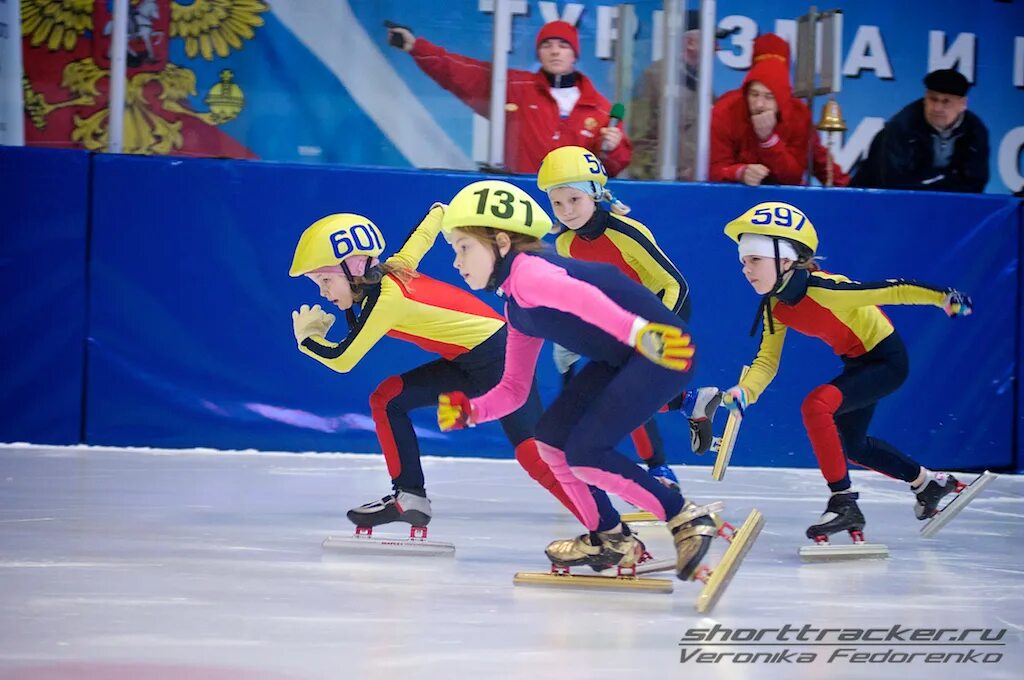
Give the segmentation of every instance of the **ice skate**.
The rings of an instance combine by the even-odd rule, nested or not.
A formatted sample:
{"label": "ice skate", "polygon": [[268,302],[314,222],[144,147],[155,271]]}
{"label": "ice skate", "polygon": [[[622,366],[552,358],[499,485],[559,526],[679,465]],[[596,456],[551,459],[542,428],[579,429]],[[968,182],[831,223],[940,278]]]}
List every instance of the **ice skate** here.
{"label": "ice skate", "polygon": [[347,514],[348,519],[358,527],[374,527],[398,521],[407,523],[415,527],[426,527],[431,518],[431,510],[430,501],[425,496],[421,496],[404,491],[398,490],[395,494],[383,497],[378,501],[372,501],[351,510]]}
{"label": "ice skate", "polygon": [[[705,583],[695,603],[696,610],[704,614],[712,610],[734,576],[742,561],[761,531],[764,521],[760,512],[756,509],[751,511],[738,531],[730,524],[721,520],[715,513],[724,507],[720,501],[700,507],[689,501],[678,514],[668,520],[667,526],[672,534],[677,552],[675,571],[678,578],[684,580],[697,580]],[[702,563],[715,536],[725,538],[730,544],[720,561],[713,568]]]}
{"label": "ice skate", "polygon": [[[995,474],[985,471],[970,484],[966,485],[951,475],[943,473],[936,473],[936,479],[929,480],[928,486],[916,495],[915,513],[919,520],[928,520],[921,530],[922,537],[928,538],[933,536],[962,510],[976,495],[997,478]],[[942,498],[951,493],[957,494],[940,510],[938,505]],[[937,481],[941,474],[945,479],[943,484]]]}
{"label": "ice skate", "polygon": [[691,448],[694,453],[701,455],[711,449],[714,441],[713,430],[713,421],[714,415],[722,401],[721,392],[715,387],[705,387],[695,391],[696,396],[688,418],[691,438]]}
{"label": "ice skate", "polygon": [[938,506],[941,499],[947,495],[954,492],[959,493],[967,486],[956,479],[953,475],[942,472],[937,472],[928,480],[923,489],[915,494],[916,500],[914,511],[918,520],[926,520],[938,514]]}
{"label": "ice skate", "polygon": [[[865,544],[863,531],[865,519],[856,502],[860,496],[857,492],[833,492],[828,502],[826,510],[815,524],[811,525],[806,531],[806,536],[814,541],[815,545],[802,547],[798,553],[804,561],[822,561],[860,559],[886,559],[889,555],[887,547],[880,544]],[[844,531],[849,532],[853,546],[835,546],[831,544],[829,536]]]}
{"label": "ice skate", "polygon": [[[593,532],[569,539],[556,540],[549,545],[545,552],[551,562],[551,570],[547,572],[517,572],[514,577],[514,584],[521,585],[616,590],[634,590],[670,593],[673,589],[672,581],[665,579],[637,578],[640,564],[652,561],[642,542],[629,530],[628,526],[623,525],[623,532]],[[571,573],[571,567],[588,566],[597,571],[605,571],[600,575],[595,575]]]}
{"label": "ice skate", "polygon": [[[329,536],[322,545],[325,550],[366,554],[409,554],[433,556],[437,555],[452,556],[455,550],[453,544],[428,540],[427,526],[431,518],[430,502],[426,497],[399,490],[394,494],[360,506],[349,511],[346,517],[356,525],[355,535],[350,537]],[[373,533],[375,527],[394,522],[404,522],[410,525],[408,537],[380,536]]]}
{"label": "ice skate", "polygon": [[544,550],[554,568],[566,568],[580,566],[589,566],[595,571],[616,567],[628,570],[635,566],[645,551],[645,546],[629,529],[627,525],[623,525],[622,532],[593,532],[568,539],[555,540]]}
{"label": "ice skate", "polygon": [[680,512],[668,520],[667,526],[672,534],[677,553],[676,573],[680,580],[690,580],[709,548],[712,540],[718,534],[718,528],[711,514],[712,510],[707,506],[700,507],[689,501]]}

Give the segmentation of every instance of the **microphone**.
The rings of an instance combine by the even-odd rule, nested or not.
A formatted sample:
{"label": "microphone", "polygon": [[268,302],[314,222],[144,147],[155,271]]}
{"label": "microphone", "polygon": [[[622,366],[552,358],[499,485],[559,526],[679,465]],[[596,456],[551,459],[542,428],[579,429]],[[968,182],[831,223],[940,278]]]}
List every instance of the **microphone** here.
{"label": "microphone", "polygon": [[[621,102],[617,102],[611,107],[610,116],[608,127],[619,127],[625,115],[625,106]],[[606,141],[603,141],[601,147],[602,153],[606,153],[612,150]]]}

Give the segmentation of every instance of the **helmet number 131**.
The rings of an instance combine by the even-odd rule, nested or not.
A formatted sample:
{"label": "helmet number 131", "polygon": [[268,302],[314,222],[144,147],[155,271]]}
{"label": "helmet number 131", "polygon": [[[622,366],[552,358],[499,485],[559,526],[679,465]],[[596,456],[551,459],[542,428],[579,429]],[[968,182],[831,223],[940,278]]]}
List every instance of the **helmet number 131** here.
{"label": "helmet number 131", "polygon": [[[476,213],[483,216],[489,204],[491,214],[500,219],[508,219],[512,217],[516,209],[515,197],[510,192],[503,190],[496,190],[492,193],[489,188],[484,188],[472,194],[479,197]],[[532,204],[527,200],[521,198],[518,202],[525,207],[526,213],[524,221],[524,226],[528,227],[532,225],[533,219]]]}

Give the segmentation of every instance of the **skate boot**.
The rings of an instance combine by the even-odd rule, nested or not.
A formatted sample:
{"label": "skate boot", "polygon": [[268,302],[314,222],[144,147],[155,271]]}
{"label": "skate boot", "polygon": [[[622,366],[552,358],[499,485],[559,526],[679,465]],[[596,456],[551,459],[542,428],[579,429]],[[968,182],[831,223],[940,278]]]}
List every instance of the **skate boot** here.
{"label": "skate boot", "polygon": [[636,565],[645,551],[645,546],[629,529],[624,523],[621,532],[592,532],[569,539],[556,540],[549,544],[545,552],[554,567],[563,568],[586,565],[597,571],[615,567],[630,568]]}
{"label": "skate boot", "polygon": [[856,542],[859,536],[863,542],[863,530],[865,519],[856,502],[859,497],[859,493],[846,491],[833,493],[828,502],[826,510],[817,523],[810,526],[805,533],[807,537],[818,542],[827,542],[827,536],[843,531],[849,531]]}
{"label": "skate boot", "polygon": [[668,520],[667,525],[672,534],[677,553],[676,570],[679,579],[688,580],[693,577],[718,531],[716,523],[707,508],[698,506],[692,502],[687,502],[679,513]]}
{"label": "skate boot", "polygon": [[664,464],[659,466],[648,468],[648,475],[652,478],[660,482],[666,486],[678,490],[679,488],[679,483],[677,478],[674,473],[668,465]]}
{"label": "skate boot", "polygon": [[429,499],[406,491],[398,490],[395,494],[384,497],[380,500],[371,502],[350,510],[347,514],[348,519],[359,527],[373,527],[397,521],[408,523],[415,527],[425,527],[431,520],[431,508]]}
{"label": "skate boot", "polygon": [[688,417],[691,437],[691,448],[694,453],[702,454],[708,451],[713,443],[713,417],[722,400],[722,393],[716,387],[706,387],[689,392],[683,408],[684,412],[689,411]]}
{"label": "skate boot", "polygon": [[938,505],[941,499],[950,493],[958,492],[966,486],[950,474],[942,472],[936,472],[921,489],[916,492],[915,514],[918,520],[926,520],[938,514]]}

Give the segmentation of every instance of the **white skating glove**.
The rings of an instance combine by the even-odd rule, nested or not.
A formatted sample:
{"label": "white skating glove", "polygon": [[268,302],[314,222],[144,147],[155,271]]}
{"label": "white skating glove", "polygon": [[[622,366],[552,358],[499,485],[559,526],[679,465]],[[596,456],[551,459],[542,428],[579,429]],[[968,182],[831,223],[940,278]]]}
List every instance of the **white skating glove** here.
{"label": "white skating glove", "polygon": [[742,418],[749,404],[748,396],[745,389],[737,385],[727,390],[722,393],[722,405]]}
{"label": "white skating glove", "polygon": [[296,341],[300,344],[307,338],[315,336],[325,337],[336,320],[334,315],[326,312],[317,304],[311,308],[307,305],[302,305],[299,310],[292,312],[293,326]]}
{"label": "white skating glove", "polygon": [[677,371],[688,371],[691,365],[691,360],[695,353],[695,348],[691,343],[690,334],[684,334],[680,328],[664,324],[650,322],[638,316],[631,331],[630,344],[641,354],[658,365]]}
{"label": "white skating glove", "polygon": [[559,373],[564,375],[570,371],[575,363],[581,359],[580,355],[573,352],[558,344],[554,344],[552,356],[556,367]]}

